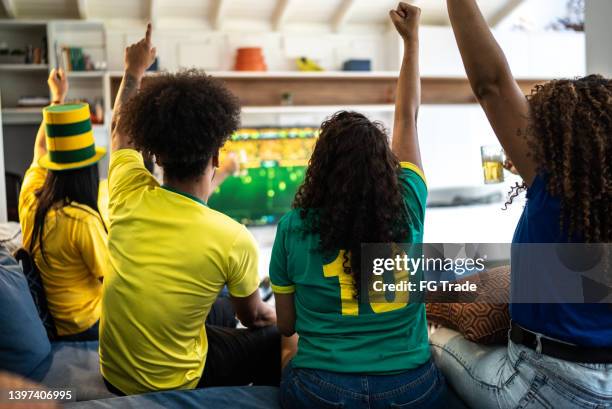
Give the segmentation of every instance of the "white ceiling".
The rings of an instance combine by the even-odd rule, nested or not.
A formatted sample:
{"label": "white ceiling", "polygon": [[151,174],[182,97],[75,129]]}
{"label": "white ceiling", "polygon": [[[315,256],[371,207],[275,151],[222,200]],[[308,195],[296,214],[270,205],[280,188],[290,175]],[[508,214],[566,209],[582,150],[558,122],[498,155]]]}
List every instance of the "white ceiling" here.
{"label": "white ceiling", "polygon": [[[176,24],[182,20],[189,21],[197,20],[216,28],[221,29],[227,24],[233,27],[240,24],[254,23],[268,26],[275,29],[302,24],[327,24],[333,29],[340,31],[346,26],[359,24],[376,25],[387,23],[387,12],[396,5],[397,0],[0,0],[0,18],[33,19],[68,19],[81,18],[112,21],[151,20],[156,24],[171,21]],[[492,25],[496,24],[525,0],[478,0],[484,14]],[[423,24],[446,25],[448,21],[446,13],[445,0],[411,0],[421,8]]]}

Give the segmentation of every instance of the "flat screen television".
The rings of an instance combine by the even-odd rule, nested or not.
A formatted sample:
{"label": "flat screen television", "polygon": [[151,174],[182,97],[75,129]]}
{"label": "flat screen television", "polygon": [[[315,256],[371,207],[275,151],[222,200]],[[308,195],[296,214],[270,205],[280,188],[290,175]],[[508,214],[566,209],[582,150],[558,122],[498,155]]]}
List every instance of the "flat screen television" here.
{"label": "flat screen television", "polygon": [[209,200],[209,206],[247,225],[262,225],[275,223],[290,209],[295,193],[304,179],[306,167],[311,156],[318,133],[318,129],[314,127],[302,127],[298,128],[257,128],[241,129],[234,134],[221,150],[221,162],[230,151],[236,154],[240,164],[240,171],[235,175],[229,177],[214,193]]}

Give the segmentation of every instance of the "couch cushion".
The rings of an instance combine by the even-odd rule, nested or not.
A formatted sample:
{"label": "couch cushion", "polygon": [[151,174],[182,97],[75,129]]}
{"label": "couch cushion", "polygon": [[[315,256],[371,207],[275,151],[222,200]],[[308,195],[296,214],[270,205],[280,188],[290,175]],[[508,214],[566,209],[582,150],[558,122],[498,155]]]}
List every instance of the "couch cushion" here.
{"label": "couch cushion", "polygon": [[459,331],[467,340],[483,344],[507,344],[507,335],[510,325],[510,318],[508,304],[510,281],[510,275],[509,266],[497,268],[456,281],[460,284],[464,281],[468,280],[478,285],[478,294],[454,295],[450,296],[449,293],[428,294],[427,313],[428,321]]}
{"label": "couch cushion", "polygon": [[47,368],[49,361],[51,346],[29,291],[28,284],[19,265],[4,246],[0,246],[0,368],[39,381]]}
{"label": "couch cushion", "polygon": [[58,342],[52,344],[52,361],[49,369],[40,383],[52,389],[70,389],[78,401],[97,399],[102,399],[116,396],[109,392],[104,384],[99,368],[98,341],[89,341],[87,342]]}
{"label": "couch cushion", "polygon": [[219,387],[191,390],[161,392],[84,402],[74,402],[67,404],[64,408],[75,409],[171,409],[177,408],[184,409],[231,409],[235,408],[250,409],[280,409],[278,394],[278,388],[274,387],[257,386],[247,387]]}

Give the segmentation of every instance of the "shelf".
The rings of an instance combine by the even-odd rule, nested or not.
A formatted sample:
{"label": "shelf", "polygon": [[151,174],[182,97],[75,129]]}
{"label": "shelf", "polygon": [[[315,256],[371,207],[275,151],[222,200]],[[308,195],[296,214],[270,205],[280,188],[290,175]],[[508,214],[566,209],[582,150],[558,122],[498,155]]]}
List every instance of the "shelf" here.
{"label": "shelf", "polygon": [[42,118],[42,107],[16,107],[12,108],[2,108],[2,123],[6,125],[18,125],[37,124],[41,122]]}
{"label": "shelf", "polygon": [[394,105],[390,104],[372,104],[370,105],[316,105],[310,106],[306,105],[298,106],[245,106],[241,109],[243,114],[293,114],[316,113],[332,113],[343,110],[371,113],[376,112],[394,112]]}
{"label": "shelf", "polygon": [[0,70],[5,71],[36,71],[38,70],[43,71],[47,71],[49,67],[48,64],[13,64],[7,63],[9,64],[0,64]]}
{"label": "shelf", "polygon": [[[42,119],[42,113],[43,107],[11,107],[11,108],[2,108],[2,123],[5,125],[18,125],[39,124]],[[92,124],[93,132],[106,132],[107,130],[106,124]]]}
{"label": "shelf", "polygon": [[360,79],[364,78],[368,79],[383,78],[398,78],[398,72],[392,71],[329,71],[311,72],[289,71],[252,72],[246,71],[211,71],[209,74],[216,77],[238,79],[281,79],[285,78],[292,79],[307,79],[311,78],[316,79]]}
{"label": "shelf", "polygon": [[104,71],[68,71],[67,74],[69,78],[103,78],[106,72]]}
{"label": "shelf", "polygon": [[4,27],[27,28],[42,28],[47,26],[47,21],[39,20],[32,20],[28,19],[22,20],[17,20],[4,18],[0,20],[0,27]]}
{"label": "shelf", "polygon": [[[291,94],[296,107],[322,106],[341,107],[360,105],[377,107],[378,112],[381,106],[388,106],[394,101],[397,87],[397,73],[389,71],[357,72],[330,71],[326,72],[254,72],[210,71],[209,74],[223,80],[230,91],[237,95],[245,109],[243,113],[278,113],[309,112],[303,108],[287,107],[279,107],[283,94]],[[476,104],[476,100],[471,87],[466,77],[421,77],[422,104]],[[110,71],[110,101],[114,101],[121,79],[122,72]],[[518,83],[525,95],[529,94],[535,85],[546,81],[542,79],[519,79]],[[153,77],[157,74],[151,71],[144,79],[145,83],[148,77]],[[382,110],[390,111],[389,107]]]}
{"label": "shelf", "polygon": [[[310,78],[317,79],[372,79],[381,78],[385,79],[392,78],[394,79],[398,77],[398,72],[394,71],[328,71],[312,72],[290,71],[209,71],[206,74],[220,78],[243,79],[306,79]],[[109,71],[109,75],[114,78],[119,78],[123,76],[123,71]],[[146,75],[154,75],[156,72],[147,72]]]}

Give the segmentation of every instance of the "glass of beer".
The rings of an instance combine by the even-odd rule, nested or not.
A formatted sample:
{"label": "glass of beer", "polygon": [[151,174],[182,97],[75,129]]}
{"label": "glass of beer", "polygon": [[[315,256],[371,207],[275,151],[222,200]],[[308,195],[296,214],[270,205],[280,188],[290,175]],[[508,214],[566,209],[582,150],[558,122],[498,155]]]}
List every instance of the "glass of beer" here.
{"label": "glass of beer", "polygon": [[485,184],[491,184],[502,183],[504,180],[503,164],[505,159],[505,155],[504,151],[500,146],[494,145],[481,146],[481,154],[484,177]]}

